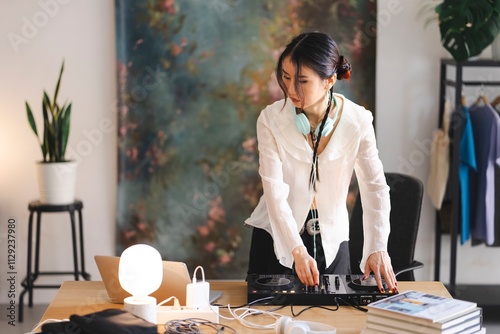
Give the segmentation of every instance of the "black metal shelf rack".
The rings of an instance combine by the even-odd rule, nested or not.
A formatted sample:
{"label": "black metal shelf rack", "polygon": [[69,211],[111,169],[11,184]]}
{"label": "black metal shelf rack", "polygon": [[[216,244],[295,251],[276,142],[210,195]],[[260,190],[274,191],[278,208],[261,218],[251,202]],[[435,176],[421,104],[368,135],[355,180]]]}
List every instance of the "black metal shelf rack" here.
{"label": "black metal shelf rack", "polygon": [[[500,307],[500,285],[492,285],[456,284],[457,255],[457,248],[459,228],[460,205],[459,172],[458,174],[460,137],[459,135],[454,135],[452,139],[451,167],[449,178],[449,184],[451,207],[451,228],[450,271],[449,282],[447,287],[452,295],[457,298],[474,301],[480,306],[485,307]],[[490,80],[477,80],[469,81],[463,79],[464,69],[468,67],[477,68],[500,68],[500,61],[494,60],[474,60],[458,62],[451,59],[442,59],[440,66],[440,78],[439,127],[442,128],[442,118],[444,111],[446,96],[446,87],[454,87],[454,107],[453,112],[461,112],[463,88],[467,86],[496,86],[500,87],[500,81]],[[442,228],[442,223],[440,214],[436,210],[436,221],[435,260],[435,280],[440,281],[440,267]],[[455,80],[448,79],[448,70],[451,66],[455,68]]]}

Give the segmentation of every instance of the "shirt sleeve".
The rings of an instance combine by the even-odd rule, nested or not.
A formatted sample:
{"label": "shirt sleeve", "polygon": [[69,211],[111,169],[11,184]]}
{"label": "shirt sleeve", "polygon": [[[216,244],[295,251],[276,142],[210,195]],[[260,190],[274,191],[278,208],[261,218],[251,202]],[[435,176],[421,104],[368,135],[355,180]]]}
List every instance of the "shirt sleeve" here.
{"label": "shirt sleeve", "polygon": [[387,251],[387,246],[390,229],[390,201],[389,188],[385,176],[382,163],[378,155],[374,130],[373,126],[370,122],[361,137],[359,149],[356,160],[355,167],[355,171],[360,193],[362,199],[363,215],[363,227],[364,239],[363,254],[360,266],[361,271],[364,271],[367,259],[373,253],[379,251]]}
{"label": "shirt sleeve", "polygon": [[263,186],[264,198],[268,211],[272,235],[274,242],[275,251],[281,264],[291,268],[293,263],[293,258],[291,251],[297,246],[304,245],[297,229],[297,224],[294,218],[289,204],[287,200],[289,193],[289,186],[284,180],[282,158],[280,154],[276,140],[265,114],[264,113],[259,116],[257,123],[257,134],[259,153],[259,173],[261,177]]}

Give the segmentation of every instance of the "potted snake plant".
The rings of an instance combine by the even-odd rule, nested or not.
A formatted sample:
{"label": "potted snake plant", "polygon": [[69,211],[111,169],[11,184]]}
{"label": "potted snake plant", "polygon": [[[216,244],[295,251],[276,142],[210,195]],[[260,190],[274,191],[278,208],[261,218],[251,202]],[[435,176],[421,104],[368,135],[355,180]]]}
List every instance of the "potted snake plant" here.
{"label": "potted snake plant", "polygon": [[31,128],[38,140],[42,154],[42,160],[36,162],[40,201],[42,203],[58,205],[72,203],[75,198],[76,170],[76,161],[68,161],[65,157],[70,130],[71,103],[66,103],[61,107],[57,101],[64,67],[64,60],[63,62],[60,71],[54,94],[52,100],[45,90],[42,99],[43,133],[39,134],[34,116],[28,101],[25,102],[28,121]]}

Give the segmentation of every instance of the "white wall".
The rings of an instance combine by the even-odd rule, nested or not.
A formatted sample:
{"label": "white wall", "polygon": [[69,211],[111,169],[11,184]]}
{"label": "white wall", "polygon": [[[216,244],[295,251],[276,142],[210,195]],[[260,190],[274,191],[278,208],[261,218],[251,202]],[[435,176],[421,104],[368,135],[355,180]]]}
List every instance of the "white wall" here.
{"label": "white wall", "polygon": [[[439,75],[439,59],[450,57],[440,43],[440,36],[436,20],[424,28],[424,17],[417,15],[424,2],[404,0],[378,0],[379,27],[377,45],[377,61],[376,126],[379,149],[386,171],[396,171],[413,175],[426,183],[429,170],[430,142],[438,121]],[[468,243],[463,246],[458,245],[457,268],[457,283],[482,283],[497,284],[500,271],[497,258],[500,254],[500,248],[473,247]],[[435,239],[434,211],[429,199],[425,195],[415,258],[425,263],[425,267],[416,271],[416,278],[420,280],[434,280],[434,243]],[[441,280],[445,282],[449,281],[450,238],[447,234],[442,240]],[[491,48],[483,52],[482,57],[491,57]]]}
{"label": "white wall", "polygon": [[[16,266],[18,283],[26,274],[27,203],[38,197],[33,163],[41,157],[36,141],[27,124],[23,101],[30,101],[33,108],[39,111],[42,89],[46,87],[51,95],[62,59],[67,61],[61,91],[61,98],[73,101],[73,126],[69,145],[79,163],[79,173],[76,195],[84,201],[84,217],[87,267],[95,280],[99,278],[93,259],[94,254],[114,254],[114,241],[116,170],[116,118],[113,110],[116,100],[115,68],[114,1],[41,0],[37,1],[0,1],[0,12],[5,13],[0,24],[0,116],[0,228],[1,254],[5,254],[7,233],[6,223],[10,217],[16,220]],[[379,7],[377,65],[377,132],[381,157],[387,171],[400,171],[414,175],[425,182],[428,172],[428,143],[437,124],[438,100],[439,58],[448,56],[439,43],[439,33],[435,24],[425,29],[423,20],[417,20],[420,1],[378,0]],[[66,269],[71,267],[68,221],[66,217],[44,216],[42,239],[43,267],[50,269]],[[493,259],[500,254],[500,250],[466,246],[459,248],[458,282],[493,283],[500,270]],[[425,197],[416,257],[425,263],[425,267],[417,272],[417,279],[433,280],[434,252],[434,214],[429,202]],[[6,255],[0,257],[0,303],[6,303]],[[449,239],[443,238],[442,278],[446,283],[448,275]],[[50,302],[55,290],[36,290],[35,303]],[[99,128],[104,120],[112,122],[113,128],[111,132]],[[25,39],[20,45],[12,42],[15,35]],[[28,28],[32,23],[36,29]]]}
{"label": "white wall", "polygon": [[[73,151],[72,157],[78,161],[77,196],[84,201],[83,215],[86,251],[86,264],[94,280],[99,277],[94,264],[93,254],[114,254],[114,225],[116,174],[116,125],[114,107],[116,101],[114,11],[114,1],[42,0],[38,1],[0,1],[1,20],[0,27],[0,116],[0,230],[1,250],[0,265],[1,303],[7,302],[6,283],[6,248],[7,220],[13,217],[16,221],[16,266],[18,285],[16,294],[20,293],[19,283],[26,273],[28,203],[38,197],[34,165],[36,160],[41,160],[41,153],[35,137],[27,123],[24,101],[28,99],[41,129],[41,99],[44,88],[52,97],[63,57],[65,66],[60,93],[60,102],[67,100],[72,102],[72,126],[68,149]],[[68,270],[72,265],[69,218],[66,214],[44,214],[42,221],[42,269],[47,270]],[[56,290],[35,290],[35,303],[49,302]],[[51,279],[71,279],[70,275]],[[111,122],[111,127],[103,126],[103,122]]]}

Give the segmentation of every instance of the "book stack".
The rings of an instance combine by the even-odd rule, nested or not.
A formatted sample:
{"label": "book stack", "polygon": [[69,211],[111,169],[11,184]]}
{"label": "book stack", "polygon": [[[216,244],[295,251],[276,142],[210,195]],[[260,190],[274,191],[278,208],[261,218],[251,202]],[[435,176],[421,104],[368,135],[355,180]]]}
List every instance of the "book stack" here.
{"label": "book stack", "polygon": [[478,307],[476,303],[457,299],[443,297],[416,291],[409,291],[397,294],[369,304],[367,316],[367,327],[361,331],[361,334],[375,334],[390,333],[394,334],[407,333],[444,334],[455,334],[484,333],[486,332],[482,325],[482,308]]}

